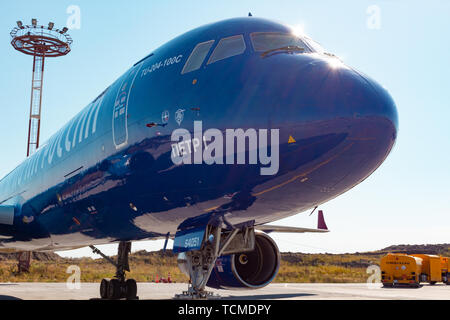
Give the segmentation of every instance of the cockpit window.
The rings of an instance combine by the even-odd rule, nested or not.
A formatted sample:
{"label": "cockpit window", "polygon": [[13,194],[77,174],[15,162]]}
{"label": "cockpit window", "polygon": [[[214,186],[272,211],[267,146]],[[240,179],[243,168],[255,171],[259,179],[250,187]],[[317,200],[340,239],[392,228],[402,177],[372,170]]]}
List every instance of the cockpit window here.
{"label": "cockpit window", "polygon": [[246,50],[246,47],[243,35],[238,35],[230,37],[221,39],[218,44],[210,58],[207,64],[209,64],[234,56],[241,54]]}
{"label": "cockpit window", "polygon": [[206,42],[200,43],[196,46],[192,52],[183,68],[181,74],[183,74],[197,70],[201,67],[202,64],[209,52],[211,48],[215,41],[211,40]]}
{"label": "cockpit window", "polygon": [[307,37],[304,40],[312,50],[313,51],[323,54],[325,51],[325,50],[320,44],[313,40]]}
{"label": "cockpit window", "polygon": [[292,34],[282,33],[277,33],[260,32],[251,34],[251,39],[254,51],[259,52],[268,52],[273,51],[277,49],[288,48],[294,48],[303,49],[302,52],[313,52],[313,50],[301,39],[299,37]]}

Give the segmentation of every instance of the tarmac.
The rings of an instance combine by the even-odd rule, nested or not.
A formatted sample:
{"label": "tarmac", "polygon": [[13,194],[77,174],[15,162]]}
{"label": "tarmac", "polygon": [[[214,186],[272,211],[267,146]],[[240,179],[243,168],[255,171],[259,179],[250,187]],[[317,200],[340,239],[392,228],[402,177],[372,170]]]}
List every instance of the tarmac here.
{"label": "tarmac", "polygon": [[[373,284],[369,285],[365,283],[351,284],[315,284],[309,283],[281,284],[277,283],[258,290],[240,290],[236,291],[218,290],[210,290],[225,300],[412,300],[416,299],[421,300],[450,300],[450,285],[438,284],[433,286],[425,284],[420,288],[382,288],[380,284]],[[99,283],[79,283],[79,288],[71,288],[65,283],[0,283],[0,299],[5,300],[90,300],[99,298]],[[187,290],[187,284],[181,283],[168,284],[158,283],[138,283],[138,295],[140,300],[151,300],[172,299],[177,294]]]}

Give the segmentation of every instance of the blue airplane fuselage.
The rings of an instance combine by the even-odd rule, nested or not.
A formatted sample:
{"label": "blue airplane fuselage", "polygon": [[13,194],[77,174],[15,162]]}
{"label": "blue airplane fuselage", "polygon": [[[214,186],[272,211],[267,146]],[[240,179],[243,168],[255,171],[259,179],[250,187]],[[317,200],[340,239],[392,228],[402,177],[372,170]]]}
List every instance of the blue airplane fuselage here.
{"label": "blue airplane fuselage", "polygon": [[[387,91],[370,78],[339,62],[337,58],[320,52],[303,52],[289,48],[279,51],[260,53],[250,35],[257,33],[292,34],[288,27],[267,20],[250,17],[226,20],[198,28],[174,39],[137,63],[52,137],[35,153],[0,181],[0,206],[14,206],[14,224],[0,225],[0,247],[21,250],[58,250],[128,240],[157,239],[189,225],[223,217],[231,224],[247,223],[264,224],[293,215],[326,202],[347,191],[367,178],[385,160],[395,143],[398,126],[396,106]],[[270,174],[262,174],[262,168],[268,168],[269,164],[227,162],[225,152],[223,163],[207,164],[203,158],[198,162],[175,164],[172,158],[180,146],[171,136],[176,129],[186,129],[194,136],[195,123],[202,125],[201,140],[208,129],[214,128],[222,132],[225,142],[227,129],[253,129],[259,134],[277,129],[279,133],[279,161]],[[212,62],[211,57],[222,39],[241,36],[245,44],[241,53]],[[207,49],[197,69],[186,73],[186,65],[194,49],[204,42]],[[269,152],[275,150],[268,134]],[[195,148],[193,144],[185,142],[185,148]],[[207,142],[201,141],[202,147],[207,149]]]}

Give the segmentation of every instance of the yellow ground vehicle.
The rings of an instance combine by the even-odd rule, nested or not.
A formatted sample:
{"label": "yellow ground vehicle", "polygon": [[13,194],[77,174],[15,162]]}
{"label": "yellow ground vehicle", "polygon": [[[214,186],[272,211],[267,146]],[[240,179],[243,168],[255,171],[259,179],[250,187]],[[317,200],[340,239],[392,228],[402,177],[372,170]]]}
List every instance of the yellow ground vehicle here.
{"label": "yellow ground vehicle", "polygon": [[410,256],[405,254],[389,254],[381,258],[380,266],[383,286],[387,287],[397,285],[406,285],[420,287],[420,277],[422,270],[422,259],[419,257]]}
{"label": "yellow ground vehicle", "polygon": [[436,255],[418,254],[412,254],[411,256],[417,257],[422,259],[422,269],[420,282],[429,282],[432,286],[437,282],[447,282],[447,277],[443,280],[443,275],[441,263],[441,257]]}
{"label": "yellow ground vehicle", "polygon": [[441,257],[441,264],[442,278],[442,282],[447,283],[445,284],[450,285],[450,259],[445,257]]}
{"label": "yellow ground vehicle", "polygon": [[380,266],[381,268],[382,282],[385,287],[399,285],[420,286],[420,282],[427,282],[433,285],[439,282],[443,282],[450,286],[450,258],[442,257],[436,255],[420,254],[414,254],[408,255],[403,253],[389,254],[381,258]]}

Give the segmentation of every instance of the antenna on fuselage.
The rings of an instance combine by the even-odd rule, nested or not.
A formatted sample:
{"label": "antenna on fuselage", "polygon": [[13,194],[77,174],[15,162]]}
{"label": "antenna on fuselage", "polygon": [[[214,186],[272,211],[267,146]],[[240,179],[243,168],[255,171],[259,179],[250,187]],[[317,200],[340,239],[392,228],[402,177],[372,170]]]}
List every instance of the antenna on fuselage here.
{"label": "antenna on fuselage", "polygon": [[319,206],[315,206],[311,213],[308,215],[311,216],[313,214],[318,207]]}

